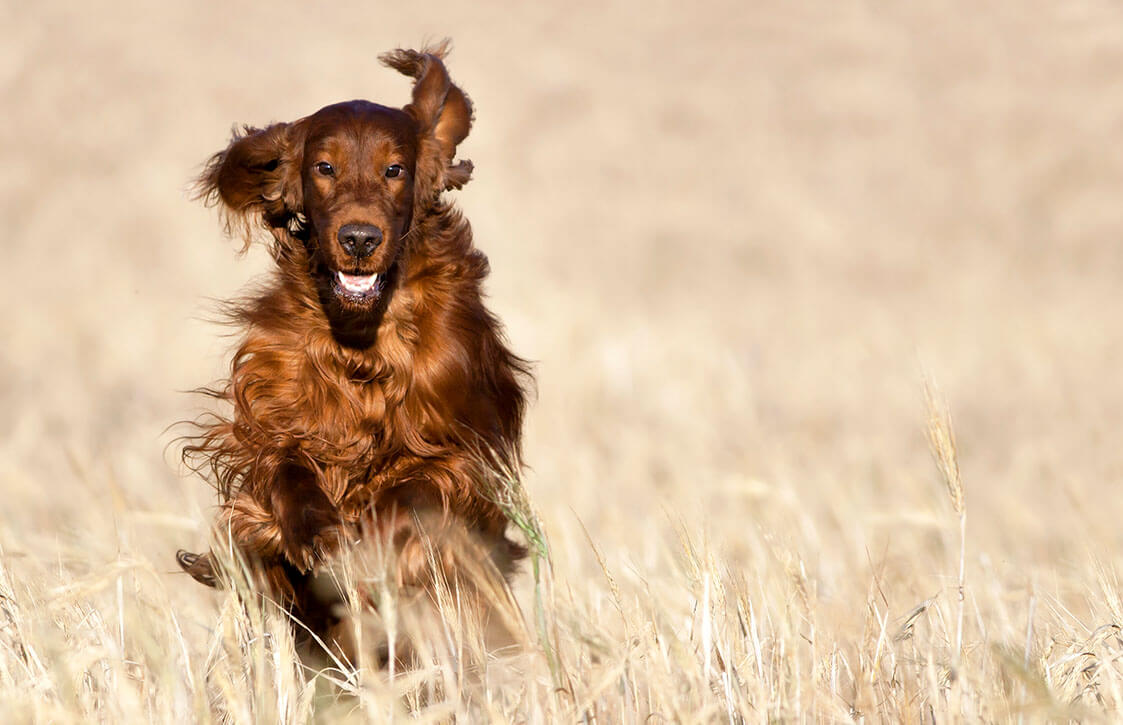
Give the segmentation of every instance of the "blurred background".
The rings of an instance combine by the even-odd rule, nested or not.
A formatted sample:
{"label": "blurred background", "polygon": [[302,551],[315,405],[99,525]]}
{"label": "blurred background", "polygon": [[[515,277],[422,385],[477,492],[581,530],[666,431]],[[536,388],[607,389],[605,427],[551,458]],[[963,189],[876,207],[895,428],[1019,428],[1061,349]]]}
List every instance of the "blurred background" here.
{"label": "blurred background", "polygon": [[[490,300],[518,353],[536,362],[538,389],[527,427],[528,488],[555,542],[556,565],[576,582],[598,571],[581,528],[616,562],[657,577],[664,545],[680,521],[702,532],[737,565],[751,563],[759,541],[789,542],[805,558],[825,600],[861,602],[865,587],[844,588],[845,575],[939,536],[950,509],[925,447],[924,372],[940,384],[955,418],[977,564],[1016,583],[1032,577],[1064,594],[1064,569],[1094,541],[1101,557],[1118,560],[1123,416],[1123,359],[1119,283],[1123,273],[1123,8],[1113,2],[957,2],[445,3],[17,3],[1,4],[0,251],[0,548],[43,569],[96,567],[125,550],[148,558],[175,583],[173,552],[202,543],[214,494],[181,468],[169,424],[196,416],[204,401],[183,392],[223,377],[234,338],[212,322],[215,299],[229,298],[270,267],[262,247],[239,259],[213,211],[190,199],[189,184],[205,159],[226,144],[232,124],[293,120],[335,101],[359,97],[401,106],[410,83],[375,61],[379,52],[452,36],[449,71],[476,103],[475,127],[459,153],[476,164],[474,180],[455,196],[491,261]],[[914,572],[916,592],[927,597],[947,583],[924,567]],[[182,586],[173,596],[203,600],[204,592]]]}

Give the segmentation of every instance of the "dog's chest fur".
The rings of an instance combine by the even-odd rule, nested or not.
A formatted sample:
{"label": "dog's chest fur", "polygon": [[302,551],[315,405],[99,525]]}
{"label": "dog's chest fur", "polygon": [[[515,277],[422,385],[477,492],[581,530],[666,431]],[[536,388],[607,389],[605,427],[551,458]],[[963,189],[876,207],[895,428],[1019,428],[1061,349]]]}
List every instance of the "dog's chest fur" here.
{"label": "dog's chest fur", "polygon": [[[361,351],[337,345],[326,325],[312,329],[298,315],[280,314],[257,321],[234,359],[231,390],[241,428],[251,436],[244,442],[252,446],[297,448],[321,466],[330,488],[368,483],[394,459],[404,456],[428,455],[441,442],[424,440],[427,405],[421,400],[413,380],[415,352],[423,341],[411,314],[408,295],[400,294],[379,326],[375,344]],[[347,470],[347,481],[337,480],[331,469]]]}

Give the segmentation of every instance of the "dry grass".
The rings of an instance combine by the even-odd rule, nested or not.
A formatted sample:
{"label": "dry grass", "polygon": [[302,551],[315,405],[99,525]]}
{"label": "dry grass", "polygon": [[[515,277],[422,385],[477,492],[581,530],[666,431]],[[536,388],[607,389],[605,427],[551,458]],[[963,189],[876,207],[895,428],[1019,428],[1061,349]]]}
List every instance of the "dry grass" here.
{"label": "dry grass", "polygon": [[[0,139],[0,210],[5,220],[0,319],[0,698],[6,722],[284,722],[370,720],[563,722],[1117,720],[1123,710],[1123,627],[1118,484],[1123,471],[1123,342],[1119,322],[1123,221],[1123,14],[1113,2],[903,3],[897,7],[809,0],[782,4],[429,4],[401,10],[352,5],[192,3],[174,7],[4,3],[0,85],[5,133]],[[295,653],[285,620],[240,592],[212,593],[174,572],[174,549],[202,545],[212,499],[204,485],[178,468],[166,425],[197,413],[200,402],[180,393],[221,376],[231,341],[202,318],[269,263],[259,249],[238,262],[213,213],[187,201],[186,181],[238,121],[286,120],[342,98],[406,99],[406,82],[376,65],[378,51],[447,34],[457,41],[449,67],[478,104],[477,123],[463,150],[478,172],[458,198],[492,262],[491,303],[508,325],[515,350],[538,361],[539,393],[528,426],[525,492],[508,500],[539,554],[514,584],[523,646],[488,652],[455,591],[440,600],[445,613],[416,671],[305,667]],[[427,618],[388,592],[387,623],[405,642]]]}

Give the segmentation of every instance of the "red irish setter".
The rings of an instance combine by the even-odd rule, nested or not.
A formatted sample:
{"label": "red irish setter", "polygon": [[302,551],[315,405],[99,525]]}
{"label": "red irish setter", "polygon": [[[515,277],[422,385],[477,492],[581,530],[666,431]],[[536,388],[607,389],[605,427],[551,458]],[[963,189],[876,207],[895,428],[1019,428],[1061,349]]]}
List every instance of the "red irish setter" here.
{"label": "red irish setter", "polygon": [[[473,246],[469,223],[441,195],[468,182],[473,164],[453,157],[472,126],[472,106],[466,94],[451,82],[442,60],[448,43],[425,51],[395,50],[380,60],[415,80],[411,103],[399,109],[359,100],[331,105],[295,122],[245,129],[210,160],[199,181],[200,197],[223,206],[228,222],[246,233],[259,223],[270,232],[277,271],[262,292],[234,306],[233,318],[246,334],[233,360],[231,378],[212,394],[232,403],[232,415],[211,420],[184,453],[212,473],[222,498],[218,528],[226,532],[253,567],[267,592],[316,629],[325,629],[311,586],[313,573],[343,542],[377,534],[394,545],[398,583],[423,587],[436,531],[452,527],[470,533],[505,577],[525,551],[506,537],[507,519],[488,489],[499,471],[517,471],[527,365],[506,347],[498,320],[484,307],[480,285],[488,273],[487,258]],[[181,568],[212,587],[222,579],[214,556],[178,552]]]}

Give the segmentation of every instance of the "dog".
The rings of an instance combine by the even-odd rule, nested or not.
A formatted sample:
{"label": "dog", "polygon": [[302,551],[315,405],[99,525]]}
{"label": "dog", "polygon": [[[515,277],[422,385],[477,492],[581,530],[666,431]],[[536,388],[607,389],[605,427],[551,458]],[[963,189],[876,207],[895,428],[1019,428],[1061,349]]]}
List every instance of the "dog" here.
{"label": "dog", "polygon": [[[489,272],[488,258],[474,247],[470,225],[443,194],[467,184],[474,165],[454,157],[473,124],[470,98],[452,82],[444,64],[448,41],[421,51],[397,49],[379,57],[386,65],[414,79],[411,102],[399,109],[362,100],[332,104],[296,121],[236,130],[230,144],[211,158],[198,181],[199,198],[224,210],[228,232],[242,235],[248,248],[255,227],[267,229],[276,270],[262,290],[231,306],[230,320],[245,332],[226,382],[207,391],[233,408],[196,424],[201,428],[184,450],[184,459],[211,477],[221,501],[217,524],[255,572],[264,594],[281,603],[318,636],[330,631],[337,617],[313,586],[316,571],[342,547],[365,539],[389,543],[395,553],[393,572],[399,586],[424,588],[431,583],[433,561],[444,567],[441,576],[454,578],[465,534],[475,541],[499,574],[508,578],[527,550],[507,536],[508,519],[493,493],[498,478],[521,467],[520,439],[530,375],[527,363],[509,351],[499,320],[485,307],[480,286]],[[204,585],[222,586],[223,575],[215,554],[177,552],[182,569]]]}

